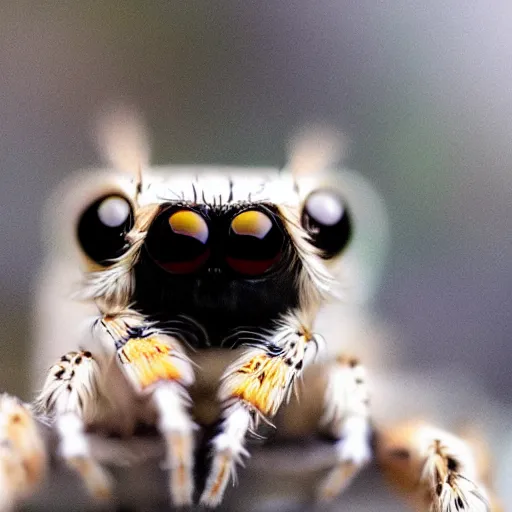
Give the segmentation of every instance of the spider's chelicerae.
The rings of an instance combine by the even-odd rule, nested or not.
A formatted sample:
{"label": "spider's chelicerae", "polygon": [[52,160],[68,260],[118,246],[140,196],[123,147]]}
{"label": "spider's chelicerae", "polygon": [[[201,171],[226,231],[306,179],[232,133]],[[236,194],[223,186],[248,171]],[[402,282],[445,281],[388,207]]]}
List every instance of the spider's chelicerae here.
{"label": "spider's chelicerae", "polygon": [[[175,505],[189,505],[196,499],[210,508],[220,504],[239,463],[249,455],[248,437],[264,422],[271,422],[304,375],[301,393],[308,395],[307,366],[320,365],[323,382],[323,412],[319,422],[336,440],[332,447],[338,461],[319,488],[318,499],[335,498],[376,451],[385,471],[420,509],[433,511],[496,510],[486,480],[467,441],[419,422],[376,433],[374,447],[364,368],[357,359],[342,351],[343,342],[326,342],[316,327],[317,316],[329,302],[349,300],[356,293],[358,276],[354,248],[359,242],[356,229],[361,221],[378,226],[369,235],[378,238],[383,219],[368,220],[369,214],[383,215],[381,210],[347,203],[357,189],[371,191],[356,174],[330,168],[328,152],[319,140],[299,145],[285,169],[194,167],[149,167],[134,124],[127,121],[106,134],[111,169],[90,172],[71,182],[56,203],[62,214],[54,230],[40,293],[36,367],[51,366],[34,405],[38,413],[55,428],[59,438],[59,453],[96,497],[110,497],[113,479],[92,456],[85,431],[96,429],[130,436],[140,424],[155,426],[165,441],[170,498]],[[44,473],[46,453],[30,408],[5,394],[0,401],[2,424],[0,484],[4,510],[29,494]],[[216,395],[207,399],[218,412],[206,420],[190,392],[198,375],[211,369],[196,363],[205,355],[230,362],[221,366]],[[210,456],[205,486],[195,489],[195,432],[212,420],[218,427],[209,442]]]}

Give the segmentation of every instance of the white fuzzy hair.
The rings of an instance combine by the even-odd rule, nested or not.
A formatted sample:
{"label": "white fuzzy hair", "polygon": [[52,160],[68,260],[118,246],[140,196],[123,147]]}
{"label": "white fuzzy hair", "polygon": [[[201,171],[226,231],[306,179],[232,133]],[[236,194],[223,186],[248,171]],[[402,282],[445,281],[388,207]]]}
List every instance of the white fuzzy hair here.
{"label": "white fuzzy hair", "polygon": [[[94,299],[113,313],[129,306],[133,291],[133,271],[148,229],[160,204],[170,201],[181,201],[220,205],[231,203],[265,202],[275,204],[303,267],[301,273],[297,276],[304,312],[310,319],[315,316],[319,307],[330,294],[340,297],[347,304],[363,303],[371,294],[376,282],[384,255],[387,237],[387,224],[381,200],[366,180],[349,170],[335,170],[295,176],[288,169],[191,166],[168,166],[142,169],[141,175],[107,169],[91,169],[72,176],[56,190],[46,209],[44,238],[46,253],[35,296],[36,308],[34,337],[36,341],[32,375],[35,383],[40,384],[46,369],[65,352],[76,349],[77,339],[85,345],[94,347],[94,340],[84,338],[83,323],[98,311]],[[133,204],[136,220],[134,228],[127,237],[132,243],[130,250],[111,266],[104,269],[90,261],[80,248],[76,232],[78,220],[83,211],[98,198],[110,193],[123,195]],[[324,186],[335,190],[347,201],[355,226],[355,232],[350,244],[340,255],[328,260],[321,260],[300,223],[302,205],[310,192]]]}

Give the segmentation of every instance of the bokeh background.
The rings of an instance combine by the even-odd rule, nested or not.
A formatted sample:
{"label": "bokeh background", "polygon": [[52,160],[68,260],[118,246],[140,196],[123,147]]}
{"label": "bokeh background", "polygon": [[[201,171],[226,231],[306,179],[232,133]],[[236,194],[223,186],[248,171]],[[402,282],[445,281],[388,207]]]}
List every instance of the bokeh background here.
{"label": "bokeh background", "polygon": [[[506,440],[512,401],[512,268],[512,4],[507,0],[433,0],[426,2],[411,0],[307,0],[272,2],[135,0],[115,1],[48,2],[0,1],[0,322],[1,328],[0,387],[27,397],[24,364],[28,356],[31,282],[41,260],[40,220],[43,204],[51,189],[72,170],[100,163],[90,132],[92,114],[109,99],[124,99],[138,105],[152,128],[155,163],[209,163],[282,165],[285,144],[290,134],[305,122],[323,121],[341,127],[352,142],[346,163],[371,179],[387,203],[391,228],[391,249],[375,309],[399,334],[392,353],[412,375],[432,373],[457,376],[449,392],[457,395],[460,382],[471,382],[475,401],[493,409],[488,421],[498,423],[499,480],[505,493],[512,463],[512,439]],[[382,501],[372,509],[386,510]],[[475,414],[479,406],[461,413]]]}

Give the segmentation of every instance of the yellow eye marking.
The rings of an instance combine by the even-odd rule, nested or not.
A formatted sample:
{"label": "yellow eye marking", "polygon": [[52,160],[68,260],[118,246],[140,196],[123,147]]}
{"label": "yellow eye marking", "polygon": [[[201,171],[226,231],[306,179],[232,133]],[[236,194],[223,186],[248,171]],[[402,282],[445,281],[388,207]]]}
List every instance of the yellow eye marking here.
{"label": "yellow eye marking", "polygon": [[249,210],[241,213],[232,220],[231,227],[236,234],[241,235],[248,235],[262,239],[268,234],[272,227],[272,222],[268,216],[261,212],[256,210]]}
{"label": "yellow eye marking", "polygon": [[203,217],[196,212],[189,210],[182,210],[174,213],[169,217],[169,224],[171,228],[175,233],[192,237],[206,244],[208,237],[208,227]]}
{"label": "yellow eye marking", "polygon": [[137,389],[143,391],[152,385],[162,380],[180,380],[182,377],[182,373],[176,364],[176,359],[173,348],[153,337],[135,338],[129,340],[119,351],[119,356],[125,372]]}

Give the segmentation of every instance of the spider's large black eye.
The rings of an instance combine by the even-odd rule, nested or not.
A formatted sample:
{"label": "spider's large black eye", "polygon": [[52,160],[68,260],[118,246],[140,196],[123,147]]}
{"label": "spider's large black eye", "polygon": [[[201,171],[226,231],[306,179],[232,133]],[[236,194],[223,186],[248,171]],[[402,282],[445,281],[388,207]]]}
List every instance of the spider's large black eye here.
{"label": "spider's large black eye", "polygon": [[125,237],[133,226],[133,215],[132,208],[128,200],[120,195],[108,195],[97,200],[83,212],[78,225],[78,238],[84,252],[95,262],[102,265],[108,265],[110,261],[122,255],[128,246]]}
{"label": "spider's large black eye", "polygon": [[320,189],[311,193],[307,198],[304,204],[301,221],[304,228],[310,235],[314,245],[322,251],[322,256],[326,259],[332,258],[338,254],[347,246],[352,234],[352,224],[349,211],[347,209],[341,197],[333,191],[325,189]]}
{"label": "spider's large black eye", "polygon": [[262,275],[273,267],[281,258],[284,239],[283,233],[273,218],[260,210],[250,209],[240,213],[232,219],[228,235],[226,251],[226,260],[229,266],[236,272],[240,274],[252,276]]}
{"label": "spider's large black eye", "polygon": [[210,253],[208,244],[209,236],[208,226],[203,216],[194,210],[186,209],[170,209],[161,213],[153,223],[149,231],[145,242],[148,253],[158,265],[169,272],[181,274],[191,273],[201,268],[208,258]]}

